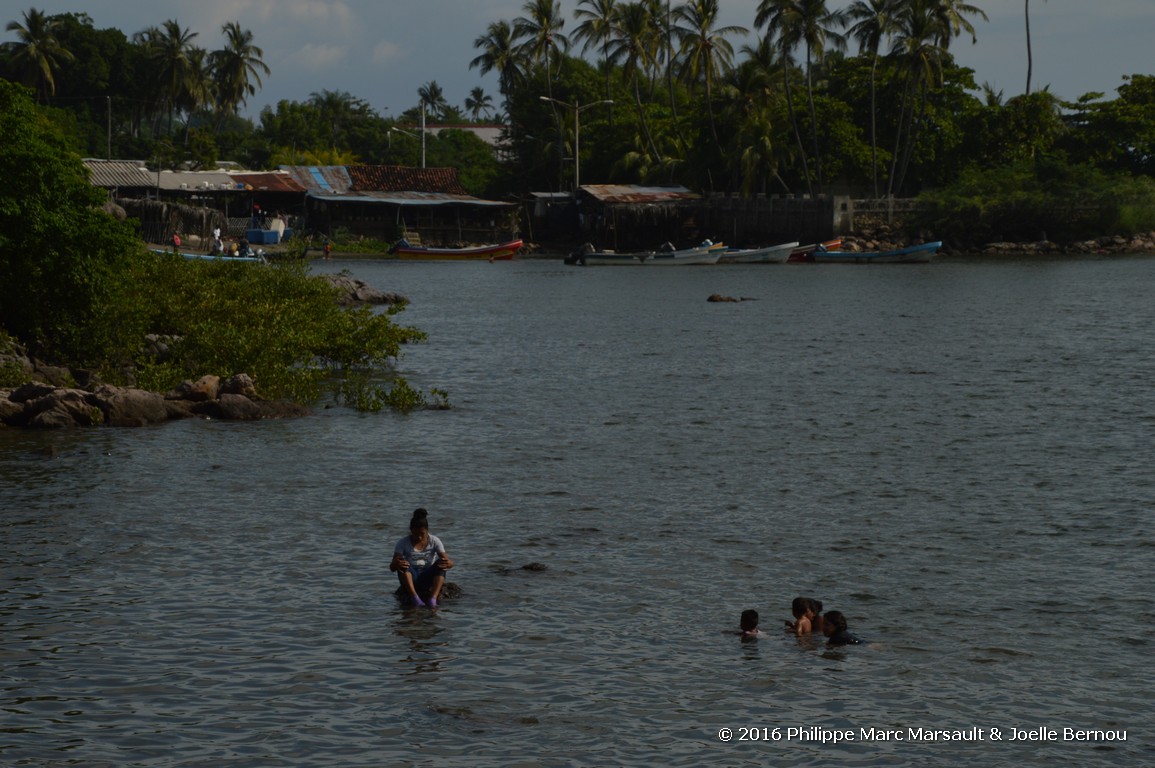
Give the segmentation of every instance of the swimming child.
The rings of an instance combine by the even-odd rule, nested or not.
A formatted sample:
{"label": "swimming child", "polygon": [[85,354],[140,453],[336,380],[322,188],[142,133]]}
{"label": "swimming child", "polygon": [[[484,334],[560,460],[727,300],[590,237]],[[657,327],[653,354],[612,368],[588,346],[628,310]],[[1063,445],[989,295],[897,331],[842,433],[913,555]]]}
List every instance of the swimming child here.
{"label": "swimming child", "polygon": [[759,615],[756,610],[748,609],[743,611],[740,617],[740,634],[743,639],[760,637],[765,635],[758,629]]}
{"label": "swimming child", "polygon": [[816,633],[823,633],[824,627],[824,617],[822,612],[823,608],[822,602],[813,598],[809,598],[812,610],[811,621],[812,631]]}
{"label": "swimming child", "polygon": [[812,620],[815,614],[814,607],[816,602],[821,611],[821,603],[805,597],[796,597],[792,602],[792,613],[795,618],[793,622],[786,620],[785,626],[797,636],[808,635],[812,633]]}
{"label": "swimming child", "polygon": [[823,633],[828,639],[827,646],[838,646],[864,643],[861,639],[848,631],[846,618],[840,611],[829,611],[824,618]]}

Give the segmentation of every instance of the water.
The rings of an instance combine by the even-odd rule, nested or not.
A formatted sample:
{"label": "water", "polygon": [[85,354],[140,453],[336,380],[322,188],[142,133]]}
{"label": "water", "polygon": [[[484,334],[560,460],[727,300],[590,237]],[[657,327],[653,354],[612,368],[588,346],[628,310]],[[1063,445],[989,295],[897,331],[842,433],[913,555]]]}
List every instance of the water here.
{"label": "water", "polygon": [[[1151,733],[1155,427],[1155,257],[1078,261],[943,262],[924,266],[749,265],[659,270],[567,267],[555,262],[468,264],[357,262],[328,264],[414,300],[401,319],[430,333],[429,343],[408,347],[399,366],[413,384],[448,390],[452,411],[367,415],[326,407],[307,419],[253,424],[189,421],[143,429],[0,433],[1,763],[38,766],[733,765],[1111,765],[1155,762]],[[466,593],[437,612],[401,610],[386,562],[414,507],[423,505],[458,566],[450,576]],[[812,595],[845,614],[867,646],[833,650],[780,632],[794,595]],[[758,609],[767,638],[745,644],[732,634],[743,608]],[[974,731],[966,741],[912,740],[916,729]],[[1078,741],[1063,728],[1126,733],[1126,741]],[[1042,730],[1055,739],[1011,742],[1012,729]],[[752,300],[708,304],[712,292]],[[899,730],[901,742],[868,730]]]}

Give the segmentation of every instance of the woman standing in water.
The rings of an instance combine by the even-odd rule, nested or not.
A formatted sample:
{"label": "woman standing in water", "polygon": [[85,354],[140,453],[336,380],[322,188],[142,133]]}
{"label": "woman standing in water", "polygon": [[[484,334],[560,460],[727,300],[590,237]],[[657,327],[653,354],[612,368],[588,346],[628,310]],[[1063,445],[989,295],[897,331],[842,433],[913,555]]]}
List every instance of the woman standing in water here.
{"label": "woman standing in water", "polygon": [[445,582],[445,572],[453,566],[440,539],[429,533],[427,511],[423,508],[417,508],[410,522],[410,533],[397,542],[389,569],[397,573],[402,588],[412,606],[437,608],[440,594]]}

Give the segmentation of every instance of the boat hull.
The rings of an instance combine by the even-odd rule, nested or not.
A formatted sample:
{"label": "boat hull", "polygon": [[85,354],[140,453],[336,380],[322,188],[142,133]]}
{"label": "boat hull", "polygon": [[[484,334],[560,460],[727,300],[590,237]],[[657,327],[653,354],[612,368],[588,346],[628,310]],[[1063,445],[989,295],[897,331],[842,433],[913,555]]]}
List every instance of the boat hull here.
{"label": "boat hull", "polygon": [[[223,254],[205,254],[181,251],[178,255],[187,260],[198,261],[212,261],[234,263],[265,263],[266,259],[262,256],[257,255],[243,256],[235,256]],[[175,253],[171,250],[157,249],[150,249],[152,253],[167,255],[172,255]]]}
{"label": "boat hull", "polygon": [[654,266],[699,265],[716,264],[725,246],[707,246],[666,252],[658,251],[648,252],[620,253],[609,251],[578,254],[574,257],[574,261],[583,266]]}
{"label": "boat hull", "polygon": [[762,248],[748,249],[733,249],[722,252],[719,263],[785,263],[792,253],[800,244],[796,240],[795,242]]}
{"label": "boat hull", "polygon": [[844,263],[861,264],[865,263],[888,264],[913,263],[927,263],[932,262],[942,245],[941,240],[893,250],[869,252],[833,251],[816,250],[809,259],[815,263]]}
{"label": "boat hull", "polygon": [[792,251],[787,259],[788,263],[805,263],[813,261],[811,257],[817,250],[822,249],[833,251],[842,247],[842,240],[838,238],[832,240],[810,244],[796,248]]}
{"label": "boat hull", "polygon": [[511,260],[524,244],[521,239],[498,244],[493,244],[467,248],[439,248],[399,245],[394,248],[394,252],[397,258],[403,260],[444,260],[448,261]]}

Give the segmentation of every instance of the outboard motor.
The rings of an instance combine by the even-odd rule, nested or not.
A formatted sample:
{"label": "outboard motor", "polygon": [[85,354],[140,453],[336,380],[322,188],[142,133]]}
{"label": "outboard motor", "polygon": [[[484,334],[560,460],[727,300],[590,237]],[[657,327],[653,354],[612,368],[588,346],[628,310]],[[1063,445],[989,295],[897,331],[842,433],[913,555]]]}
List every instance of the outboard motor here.
{"label": "outboard motor", "polygon": [[591,243],[587,242],[573,251],[564,259],[564,263],[568,265],[585,265],[585,256],[596,251],[594,247]]}

